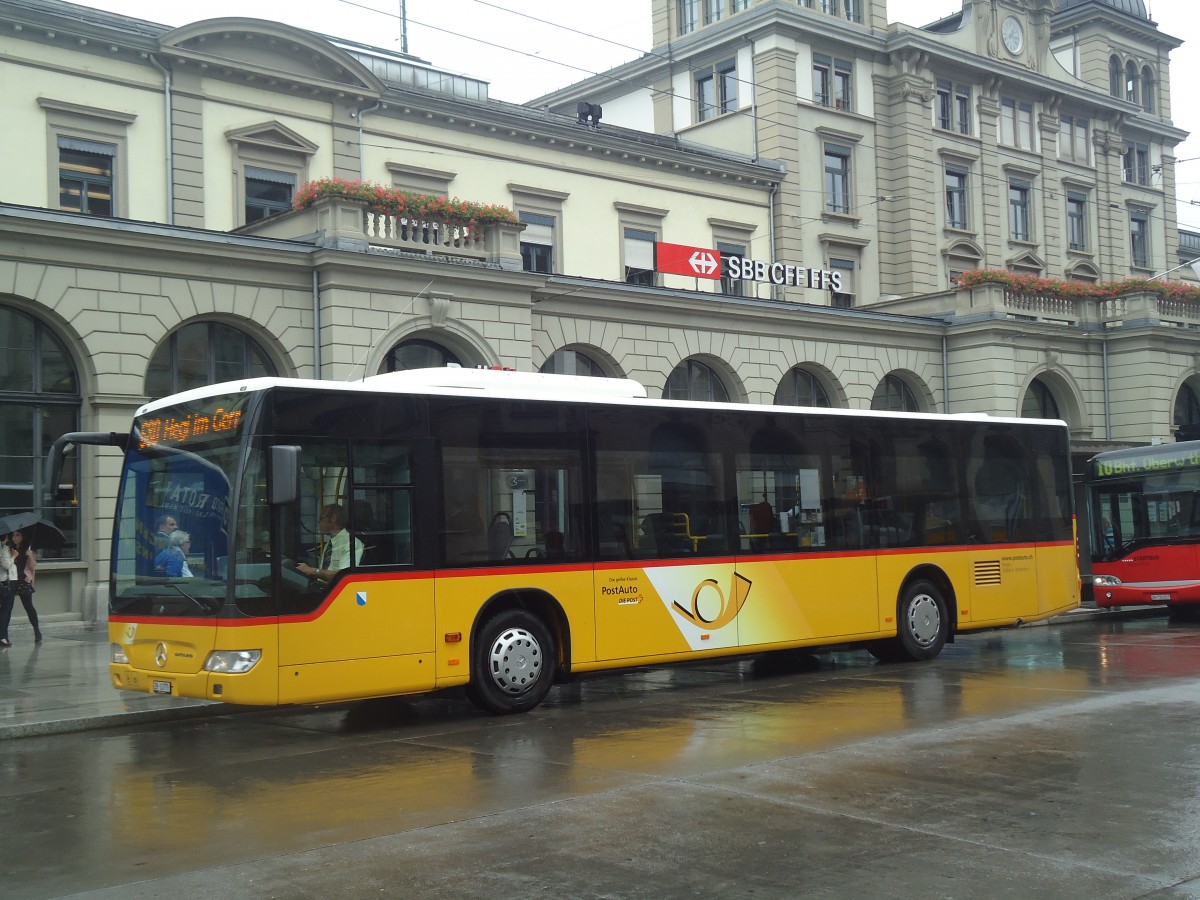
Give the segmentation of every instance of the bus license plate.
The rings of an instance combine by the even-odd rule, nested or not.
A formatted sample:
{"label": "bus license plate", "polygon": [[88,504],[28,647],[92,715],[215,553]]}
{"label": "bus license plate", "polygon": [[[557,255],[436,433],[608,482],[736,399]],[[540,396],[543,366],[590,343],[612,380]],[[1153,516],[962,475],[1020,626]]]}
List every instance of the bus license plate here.
{"label": "bus license plate", "polygon": [[152,684],[153,692],[157,694],[172,694],[172,683],[168,681],[155,680]]}
{"label": "bus license plate", "polygon": [[1171,594],[1167,593],[1155,593],[1151,594],[1151,601],[1171,601]]}

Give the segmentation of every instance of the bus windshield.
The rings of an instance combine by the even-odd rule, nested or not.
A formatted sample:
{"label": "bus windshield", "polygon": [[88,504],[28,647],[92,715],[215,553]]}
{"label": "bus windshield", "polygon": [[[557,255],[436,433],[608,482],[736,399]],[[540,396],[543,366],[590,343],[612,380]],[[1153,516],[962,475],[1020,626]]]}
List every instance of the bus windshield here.
{"label": "bus windshield", "polygon": [[112,563],[112,610],[136,614],[203,617],[219,613],[225,601],[232,496],[242,455],[248,396],[211,398],[153,411],[137,418],[127,453],[117,506]]}
{"label": "bus windshield", "polygon": [[1094,487],[1092,503],[1096,513],[1093,517],[1093,557],[1102,560],[1119,558],[1139,546],[1183,541],[1193,543],[1200,539],[1200,506],[1195,499],[1200,487],[1200,469],[1187,472],[1153,475],[1105,483]]}

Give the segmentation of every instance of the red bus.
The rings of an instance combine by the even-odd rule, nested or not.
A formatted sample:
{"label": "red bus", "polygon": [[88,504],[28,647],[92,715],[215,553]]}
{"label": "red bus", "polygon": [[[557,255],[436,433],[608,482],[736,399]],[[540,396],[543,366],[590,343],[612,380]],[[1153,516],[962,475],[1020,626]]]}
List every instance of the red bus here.
{"label": "red bus", "polygon": [[1087,484],[1092,552],[1092,580],[1097,606],[1106,607],[1164,603],[1174,618],[1200,609],[1200,458],[1200,440],[1112,451],[1098,454],[1088,462]]}

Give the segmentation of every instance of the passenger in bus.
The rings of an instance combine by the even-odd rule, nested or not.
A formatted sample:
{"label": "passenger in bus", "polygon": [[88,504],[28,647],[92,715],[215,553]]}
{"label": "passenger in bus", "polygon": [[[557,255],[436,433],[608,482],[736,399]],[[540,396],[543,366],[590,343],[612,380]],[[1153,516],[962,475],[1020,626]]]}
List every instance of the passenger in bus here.
{"label": "passenger in bus", "polygon": [[157,518],[153,540],[153,548],[150,555],[157,555],[168,548],[171,534],[178,530],[178,522],[175,516],[168,514],[162,514]]}
{"label": "passenger in bus", "polygon": [[163,514],[157,519],[155,541],[160,544],[161,548],[165,548],[169,544],[170,535],[178,529],[178,523],[175,517],[171,515]]}
{"label": "passenger in bus", "polygon": [[154,574],[161,577],[180,577],[189,578],[194,576],[188,565],[187,556],[190,551],[191,543],[189,533],[181,530],[173,530],[170,535],[167,547],[158,554],[154,563]]}
{"label": "passenger in bus", "polygon": [[331,581],[339,571],[350,567],[352,554],[354,566],[361,561],[363,546],[362,541],[352,537],[346,528],[347,520],[346,510],[340,504],[328,504],[321,509],[319,520],[319,528],[328,538],[321,552],[319,565],[314,567],[304,563],[298,564],[296,570],[312,579],[323,581]]}

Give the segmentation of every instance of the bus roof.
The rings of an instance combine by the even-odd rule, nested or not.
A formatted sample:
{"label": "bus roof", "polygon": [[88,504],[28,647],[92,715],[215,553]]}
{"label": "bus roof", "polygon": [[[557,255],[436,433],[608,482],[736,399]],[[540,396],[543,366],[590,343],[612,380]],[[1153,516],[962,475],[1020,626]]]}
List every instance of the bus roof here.
{"label": "bus roof", "polygon": [[485,392],[490,396],[505,398],[556,401],[601,402],[645,406],[700,408],[727,410],[731,407],[753,411],[794,409],[836,416],[976,421],[1006,424],[1067,426],[1062,420],[996,416],[975,412],[946,414],[893,412],[889,411],[775,406],[765,407],[761,404],[649,399],[644,385],[632,379],[522,372],[505,368],[467,368],[451,366],[408,370],[386,373],[346,382],[282,377],[261,377],[204,386],[151,401],[136,410],[139,416],[181,403],[217,396],[284,388],[335,392],[340,391],[448,396],[461,396]]}

